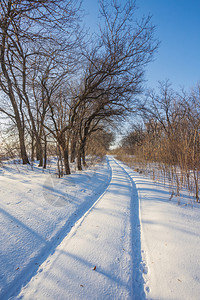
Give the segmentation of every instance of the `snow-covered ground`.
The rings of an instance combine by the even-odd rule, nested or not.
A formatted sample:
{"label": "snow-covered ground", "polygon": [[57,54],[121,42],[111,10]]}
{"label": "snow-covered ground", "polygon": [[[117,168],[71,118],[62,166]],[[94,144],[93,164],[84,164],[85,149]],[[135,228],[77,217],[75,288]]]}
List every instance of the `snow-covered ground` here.
{"label": "snow-covered ground", "polygon": [[186,192],[180,195],[182,205],[178,205],[178,200],[174,197],[171,201],[169,189],[159,182],[156,183],[149,178],[130,170],[126,165],[125,168],[133,180],[136,186],[140,201],[141,240],[142,258],[144,264],[143,277],[144,275],[146,295],[148,299],[157,299],[196,300],[200,299],[200,231],[199,227],[200,223],[200,204],[194,204],[190,205],[190,201]]}
{"label": "snow-covered ground", "polygon": [[39,168],[22,166],[7,165],[0,169],[0,228],[1,232],[0,253],[0,299],[96,299],[199,299],[200,291],[200,233],[199,229],[200,215],[200,206],[177,205],[177,201],[169,201],[170,196],[169,192],[162,184],[156,183],[143,175],[137,173],[112,157],[108,157],[106,162],[97,168],[68,176],[59,180],[47,172],[43,173]]}
{"label": "snow-covered ground", "polygon": [[22,285],[36,273],[40,265],[57,246],[60,242],[67,234],[75,223],[93,204],[107,187],[109,183],[111,174],[110,169],[107,163],[102,164],[96,169],[94,167],[87,171],[66,176],[61,179],[56,178],[54,164],[51,168],[52,174],[37,167],[24,166],[11,163],[4,163],[4,167],[0,169],[0,299],[8,299],[10,295],[15,294]]}

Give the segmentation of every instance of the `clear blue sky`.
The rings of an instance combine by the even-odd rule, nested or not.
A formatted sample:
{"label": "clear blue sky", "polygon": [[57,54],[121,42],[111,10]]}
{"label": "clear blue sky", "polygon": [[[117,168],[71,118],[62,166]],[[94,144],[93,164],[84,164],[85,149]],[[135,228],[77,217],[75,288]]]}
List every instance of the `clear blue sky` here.
{"label": "clear blue sky", "polygon": [[[196,85],[200,80],[200,0],[137,0],[138,9],[137,14],[139,16],[151,14],[152,16],[152,23],[157,26],[156,35],[161,42],[160,48],[155,56],[155,60],[148,67],[146,73],[147,85],[156,88],[158,81],[162,81],[168,79],[172,82],[174,88],[178,90],[179,88],[184,87],[187,89]],[[83,0],[83,8],[89,13],[85,18],[87,24],[92,30],[97,28],[96,25],[98,22],[98,0]]]}

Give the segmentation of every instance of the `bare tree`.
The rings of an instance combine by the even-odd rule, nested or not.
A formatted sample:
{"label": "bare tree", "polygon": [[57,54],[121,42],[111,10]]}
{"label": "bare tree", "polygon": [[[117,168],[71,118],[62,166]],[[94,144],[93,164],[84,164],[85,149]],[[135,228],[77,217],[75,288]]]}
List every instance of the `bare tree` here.
{"label": "bare tree", "polygon": [[[65,170],[66,174],[70,174],[69,160],[69,151],[71,147],[72,159],[75,152],[78,158],[78,166],[81,170],[81,159],[85,164],[85,152],[87,141],[94,132],[101,130],[107,122],[116,117],[125,116],[137,108],[137,101],[136,97],[142,90],[143,75],[146,66],[151,60],[159,44],[154,39],[154,28],[149,17],[138,22],[134,19],[135,3],[130,1],[120,5],[115,1],[100,1],[100,10],[102,18],[102,24],[98,37],[86,47],[80,44],[80,31],[78,26],[77,17],[80,11],[78,1],[68,0],[20,1],[8,0],[0,3],[1,14],[0,31],[1,43],[0,48],[1,54],[0,58],[1,70],[0,87],[12,105],[12,110],[0,110],[11,118],[17,126],[23,163],[28,163],[25,144],[25,135],[26,129],[31,136],[32,152],[32,159],[34,155],[34,151],[36,147],[37,157],[42,165],[47,140],[46,136],[47,132],[55,139],[59,146],[64,159]],[[82,51],[81,65],[76,63],[80,61],[80,51],[74,51],[78,48]],[[75,68],[77,64],[79,68],[75,76]]]}
{"label": "bare tree", "polygon": [[[180,92],[179,94],[172,90],[168,82],[160,85],[160,93],[150,92],[147,98],[147,106],[144,112],[144,121],[141,138],[138,143],[138,136],[135,130],[130,133],[123,141],[122,146],[129,150],[136,157],[137,161],[149,168],[155,164],[162,172],[169,182],[171,187],[171,199],[173,195],[177,195],[180,203],[180,189],[182,186],[187,187],[189,192],[193,194],[197,202],[199,200],[199,173],[200,167],[199,163],[200,145],[199,127],[200,129],[199,106],[199,86],[191,93]],[[155,174],[154,170],[153,168],[153,174]]]}
{"label": "bare tree", "polygon": [[[33,1],[18,0],[20,1],[9,0],[5,1],[1,1],[0,6],[1,19],[0,20],[0,60],[1,72],[0,85],[2,90],[7,96],[12,106],[14,119],[18,130],[21,152],[23,163],[28,163],[28,159],[26,151],[24,136],[25,132],[24,109],[24,104],[28,112],[32,127],[37,140],[39,141],[31,109],[27,83],[27,79],[29,72],[30,61],[32,57],[39,54],[43,50],[40,43],[48,40],[59,45],[63,44],[68,39],[68,43],[63,46],[65,50],[69,50],[72,44],[76,42],[77,38],[76,34],[72,35],[77,27],[77,13],[79,10],[79,4],[75,1],[71,0],[67,1],[59,0]],[[69,38],[70,36],[70,47],[68,47],[69,43]],[[51,35],[48,34],[50,29]]]}
{"label": "bare tree", "polygon": [[135,4],[128,1],[124,5],[120,5],[115,1],[111,1],[109,5],[104,1],[100,1],[100,9],[103,24],[100,30],[100,34],[97,40],[94,44],[84,55],[86,59],[85,69],[81,78],[75,94],[76,103],[72,111],[71,121],[75,119],[75,115],[79,114],[79,148],[77,152],[78,158],[78,168],[81,169],[81,154],[84,162],[84,150],[88,136],[98,127],[98,122],[112,116],[124,116],[137,107],[136,95],[140,93],[142,89],[141,84],[143,80],[144,67],[151,61],[153,53],[156,51],[158,44],[153,38],[154,28],[151,24],[150,18],[144,19],[139,23],[133,20],[135,9]]}

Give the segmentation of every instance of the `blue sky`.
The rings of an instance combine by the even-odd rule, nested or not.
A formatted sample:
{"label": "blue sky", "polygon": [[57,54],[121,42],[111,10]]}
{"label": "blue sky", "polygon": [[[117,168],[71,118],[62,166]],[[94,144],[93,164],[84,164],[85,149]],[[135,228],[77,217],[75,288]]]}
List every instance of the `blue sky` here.
{"label": "blue sky", "polygon": [[[158,52],[155,56],[155,60],[150,64],[146,70],[146,75],[147,85],[156,89],[158,81],[163,81],[167,79],[171,81],[174,88],[178,90],[183,87],[188,89],[196,85],[200,80],[200,0],[137,0],[138,11],[137,12],[138,16],[152,14],[152,22],[156,27],[156,35],[161,42]],[[85,18],[88,26],[90,26],[91,30],[96,29],[96,23],[98,23],[98,0],[83,0],[83,7],[88,14]]]}

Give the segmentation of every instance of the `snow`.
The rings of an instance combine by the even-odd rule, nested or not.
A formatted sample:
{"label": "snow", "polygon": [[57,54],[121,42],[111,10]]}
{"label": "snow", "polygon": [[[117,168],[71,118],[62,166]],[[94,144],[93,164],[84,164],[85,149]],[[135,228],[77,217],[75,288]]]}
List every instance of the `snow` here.
{"label": "snow", "polygon": [[0,228],[1,232],[0,255],[0,299],[124,299],[199,299],[200,289],[200,234],[199,227],[200,213],[199,206],[177,205],[176,199],[169,201],[170,195],[169,189],[161,183],[156,183],[149,178],[137,173],[112,157],[108,157],[107,161],[95,168],[58,179],[47,171],[43,173],[40,168],[20,166],[9,164],[0,169]]}
{"label": "snow", "polygon": [[6,163],[0,170],[0,233],[0,299],[8,299],[10,295],[15,294],[22,285],[31,278],[41,264],[56,247],[67,234],[75,223],[94,203],[105,189],[109,183],[110,177],[110,171],[106,163],[100,166],[99,169],[92,168],[91,170],[67,176],[61,179],[56,178],[53,173],[44,172],[41,168],[26,166]]}
{"label": "snow", "polygon": [[199,204],[195,205],[186,205],[188,202],[185,192],[180,195],[182,205],[177,204],[179,199],[170,202],[170,193],[168,188],[163,186],[163,184],[154,182],[150,179],[135,172],[126,167],[125,168],[136,184],[137,190],[139,195],[140,203],[141,239],[141,245],[143,262],[145,266],[144,271],[144,275],[146,295],[147,299],[179,299],[183,300],[190,299],[198,300],[200,293],[200,256],[199,252],[200,246],[200,232],[199,228],[200,216],[200,209]]}
{"label": "snow", "polygon": [[127,175],[115,162],[110,161],[111,167],[113,172],[112,179],[108,188],[89,211],[82,217],[70,233],[57,248],[54,254],[50,256],[46,262],[42,265],[36,275],[20,295],[23,299],[125,299],[131,299],[132,275],[131,238],[130,213],[131,197],[131,185]]}

